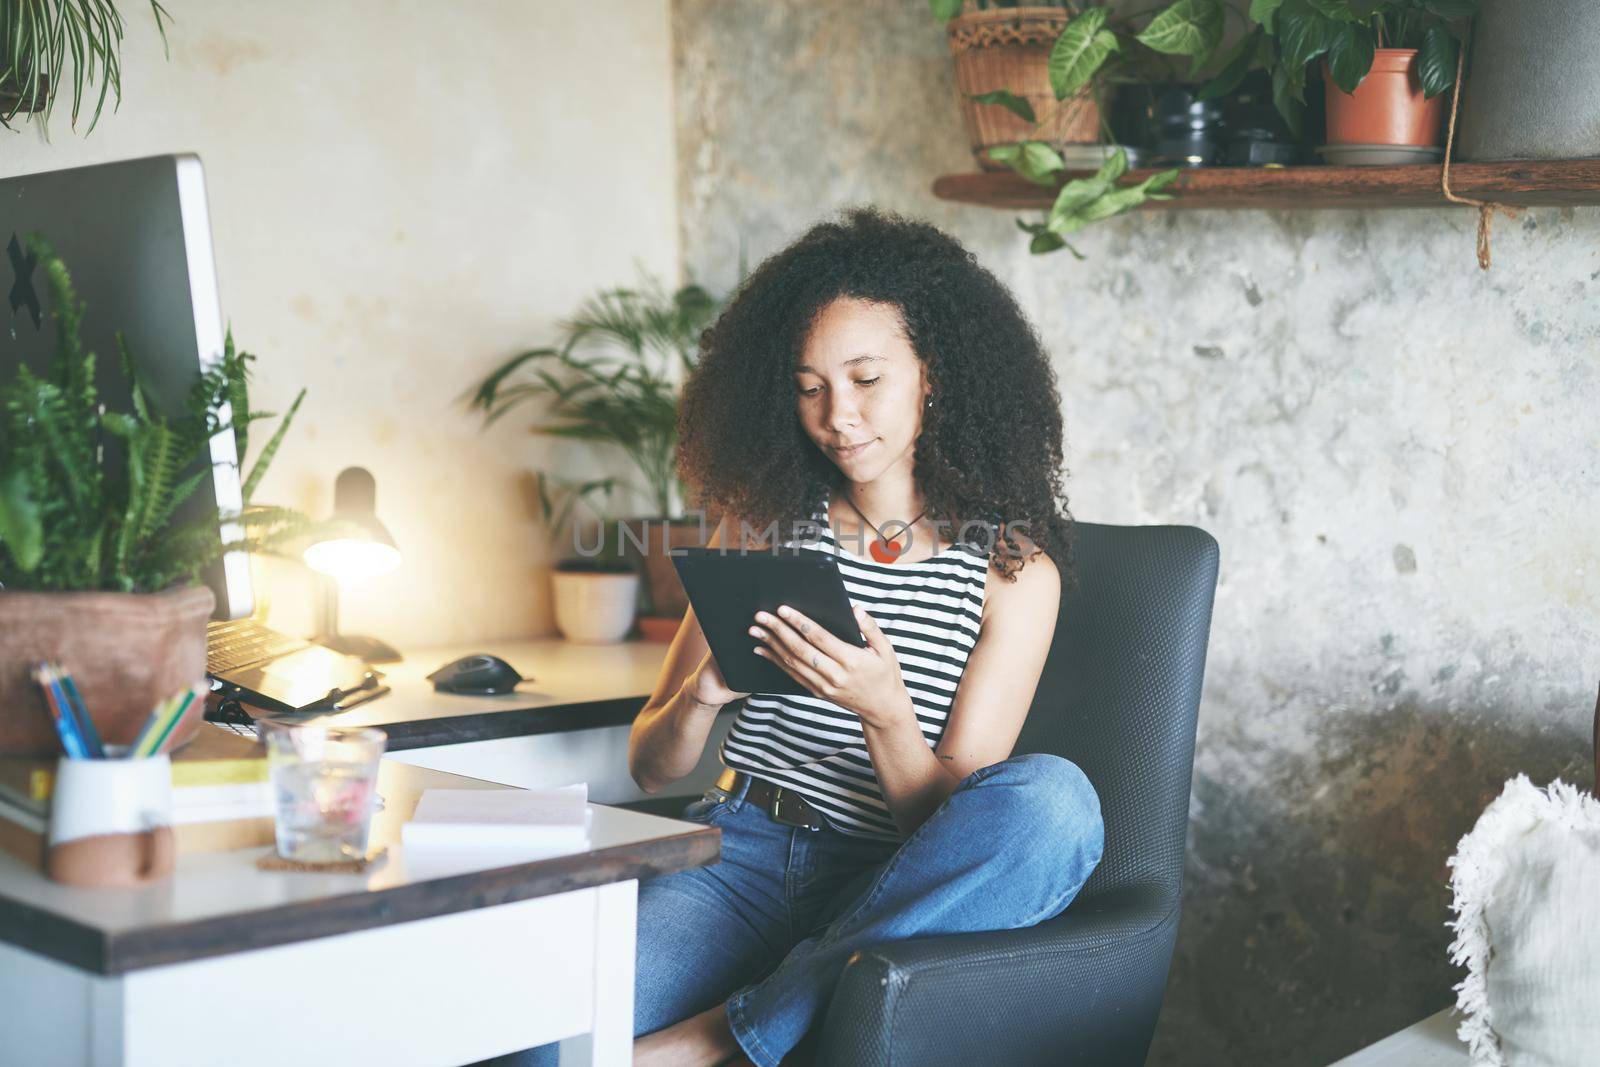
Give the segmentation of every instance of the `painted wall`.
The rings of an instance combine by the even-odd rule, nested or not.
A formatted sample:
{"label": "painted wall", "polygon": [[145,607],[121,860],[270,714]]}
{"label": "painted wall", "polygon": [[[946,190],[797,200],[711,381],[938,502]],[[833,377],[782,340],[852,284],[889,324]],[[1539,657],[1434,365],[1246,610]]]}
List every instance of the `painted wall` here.
{"label": "painted wall", "polygon": [[[577,447],[535,439],[515,415],[484,434],[456,398],[501,358],[552,339],[555,323],[598,287],[635,282],[637,264],[675,282],[678,256],[673,184],[651,178],[675,173],[668,0],[601,0],[580,5],[485,1],[442,8],[419,0],[255,3],[171,3],[170,61],[145,10],[128,4],[122,106],[86,138],[72,135],[61,107],[46,143],[35,126],[0,135],[0,176],[176,151],[197,151],[206,167],[222,298],[238,342],[258,355],[258,405],[280,411],[303,384],[310,396],[257,498],[321,513],[330,507],[333,478],[345,465],[363,464],[377,476],[379,511],[405,554],[401,569],[344,597],[343,628],[413,645],[554,632],[545,566],[555,556],[543,537],[527,472],[546,465],[564,474],[625,473]],[[311,626],[310,575],[297,565],[269,566],[273,622],[292,632]]]}
{"label": "painted wall", "polygon": [[921,0],[753,5],[681,0],[674,9],[680,212],[685,268],[721,286],[732,282],[742,234],[754,264],[840,205],[865,201],[926,218],[955,235],[1013,287],[1051,347],[1063,393],[1075,514],[1099,522],[1200,524],[1220,540],[1222,563],[1196,766],[1187,907],[1152,1064],[1323,1064],[1452,1002],[1445,859],[1503,780],[1517,772],[1590,784],[1589,725],[1600,661],[1600,461],[1600,208],[1537,210],[1495,228],[1493,271],[1475,267],[1471,211],[1255,212],[1143,215],[1098,226],[1079,242],[1089,261],[1029,256],[1011,213],[939,202],[929,192],[936,175],[972,169],[944,39]]}

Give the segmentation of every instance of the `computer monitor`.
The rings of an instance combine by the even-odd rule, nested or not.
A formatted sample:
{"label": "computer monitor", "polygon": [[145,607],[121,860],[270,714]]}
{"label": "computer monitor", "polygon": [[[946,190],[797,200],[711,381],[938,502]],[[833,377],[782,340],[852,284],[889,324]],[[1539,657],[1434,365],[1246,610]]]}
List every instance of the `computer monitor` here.
{"label": "computer monitor", "polygon": [[[197,155],[170,155],[0,179],[0,241],[6,253],[0,281],[8,295],[6,330],[0,330],[0,371],[8,380],[22,361],[43,374],[55,345],[48,286],[27,248],[28,235],[39,233],[61,257],[85,306],[81,339],[96,356],[96,385],[111,410],[130,410],[128,389],[116,357],[115,332],[122,331],[151,398],[163,409],[177,411],[201,371],[221,359],[224,336],[203,170]],[[239,513],[241,488],[234,438],[225,430],[209,442],[213,475],[187,503],[187,515]],[[250,615],[253,603],[247,554],[230,552],[203,576],[216,595],[218,620]],[[229,521],[220,527],[224,544],[243,536],[238,524]]]}

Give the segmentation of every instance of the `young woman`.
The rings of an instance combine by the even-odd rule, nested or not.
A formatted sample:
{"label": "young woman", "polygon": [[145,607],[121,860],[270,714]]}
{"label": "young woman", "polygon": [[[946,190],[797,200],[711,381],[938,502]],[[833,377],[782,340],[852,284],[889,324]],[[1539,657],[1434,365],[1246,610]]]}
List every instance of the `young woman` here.
{"label": "young woman", "polygon": [[635,1063],[643,1067],[751,1062],[774,1067],[821,1018],[841,969],[855,950],[891,939],[1029,926],[1064,910],[1100,860],[1104,835],[1096,793],[1078,767],[1055,755],[1012,755],[1055,629],[1070,529],[1061,490],[1062,426],[1054,375],[1039,341],[1005,287],[956,242],[933,227],[868,208],[817,226],[756,269],[703,340],[701,360],[685,387],[679,425],[679,471],[708,512],[724,516],[709,544],[764,550],[778,543],[835,555],[868,647],[850,646],[792,610],[749,620],[764,653],[813,695],[742,694],[728,688],[691,609],[671,646],[653,695],[631,730],[630,772],[646,792],[658,792],[694,769],[722,706],[745,700],[720,747],[724,776],[683,817],[721,828],[720,863],[642,882],[638,902]]}

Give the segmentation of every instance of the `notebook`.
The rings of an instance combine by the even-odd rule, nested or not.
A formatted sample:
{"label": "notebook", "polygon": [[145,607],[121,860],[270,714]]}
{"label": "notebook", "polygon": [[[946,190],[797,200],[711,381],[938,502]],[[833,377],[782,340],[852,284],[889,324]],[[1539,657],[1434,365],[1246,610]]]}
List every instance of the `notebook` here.
{"label": "notebook", "polygon": [[587,783],[551,789],[426,789],[420,797],[411,820],[402,826],[402,844],[408,848],[552,847],[581,848],[588,844],[591,813],[587,803]]}

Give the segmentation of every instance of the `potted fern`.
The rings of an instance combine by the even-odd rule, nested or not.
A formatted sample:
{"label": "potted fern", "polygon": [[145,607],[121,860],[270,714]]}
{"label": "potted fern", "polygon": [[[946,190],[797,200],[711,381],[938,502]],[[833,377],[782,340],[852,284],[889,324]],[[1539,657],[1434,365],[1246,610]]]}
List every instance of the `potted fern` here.
{"label": "potted fern", "polygon": [[[547,523],[554,512],[547,493],[552,485],[568,492],[568,503],[625,485],[647,494],[655,514],[607,524],[607,545],[614,527],[628,528],[629,544],[618,546],[612,558],[635,545],[643,546],[642,563],[648,585],[649,613],[639,622],[648,638],[670,637],[688,604],[667,550],[700,543],[702,522],[685,517],[681,503],[686,495],[675,471],[678,388],[673,371],[689,372],[696,363],[700,335],[719,311],[720,302],[698,284],[687,284],[668,295],[657,280],[645,274],[640,288],[607,288],[586,301],[575,316],[561,323],[558,343],[516,354],[491,371],[469,394],[469,407],[481,412],[485,428],[527,402],[543,401],[546,418],[531,427],[534,433],[607,446],[625,454],[643,480],[606,479],[575,486],[541,473],[539,485]],[[597,595],[598,584],[576,579],[556,580],[558,626],[564,600]],[[574,558],[556,572],[589,575],[607,566]],[[568,511],[550,529],[556,536]]]}
{"label": "potted fern", "polygon": [[[248,503],[301,402],[297,397],[243,483],[246,506],[239,515],[195,514],[182,508],[210,474],[209,440],[231,428],[240,457],[246,455],[249,423],[269,416],[248,407],[248,353],[236,351],[229,333],[221,360],[196,378],[180,411],[160,411],[141,384],[134,355],[121,343],[118,357],[131,394],[130,411],[108,411],[95,386],[96,353],[84,349],[78,333],[83,309],[64,264],[37,235],[28,241],[49,287],[57,343],[44,376],[21,364],[10,381],[0,381],[0,753],[46,755],[57,752],[57,739],[30,676],[36,660],[58,660],[72,672],[101,737],[110,744],[129,743],[155,704],[205,677],[206,623],[215,597],[199,580],[202,570],[229,550],[270,551],[309,529],[309,523],[292,511]],[[174,746],[191,737],[204,712],[199,702],[175,729]],[[244,529],[240,541],[222,544],[219,518]]]}

